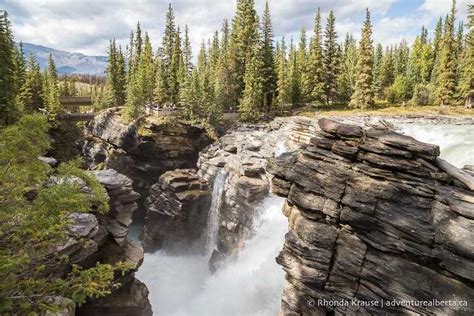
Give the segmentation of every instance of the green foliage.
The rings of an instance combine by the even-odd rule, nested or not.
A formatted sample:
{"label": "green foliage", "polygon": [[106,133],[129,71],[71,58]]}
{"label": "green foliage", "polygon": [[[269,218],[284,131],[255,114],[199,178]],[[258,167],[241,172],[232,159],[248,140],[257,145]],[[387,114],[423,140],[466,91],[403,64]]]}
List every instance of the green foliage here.
{"label": "green foliage", "polygon": [[474,5],[469,5],[468,13],[469,23],[469,29],[468,33],[466,37],[466,42],[463,55],[461,64],[462,66],[462,70],[460,84],[460,92],[463,99],[466,107],[471,108],[474,101]]}
{"label": "green foliage", "polygon": [[241,119],[247,121],[254,121],[258,119],[263,102],[263,79],[261,76],[261,69],[263,65],[262,59],[259,53],[259,48],[258,44],[254,44],[251,52],[251,56],[246,65],[244,81],[245,85],[245,88],[239,110]]}
{"label": "green foliage", "polygon": [[307,70],[303,75],[302,83],[303,81],[303,94],[307,102],[316,103],[322,103],[325,99],[323,69],[323,59],[321,21],[321,15],[320,10],[318,7],[315,19],[313,35],[309,48],[309,57]]}
{"label": "green foliage", "polygon": [[328,17],[325,32],[325,38],[323,54],[324,62],[324,71],[325,95],[326,103],[328,104],[332,103],[335,99],[337,91],[337,78],[339,70],[339,61],[337,39],[337,34],[335,28],[335,16],[333,11],[331,10]]}
{"label": "green foliage", "polygon": [[[58,275],[50,268],[69,263],[69,259],[59,254],[57,249],[67,241],[66,229],[69,224],[67,217],[70,212],[89,212],[93,210],[105,214],[108,210],[107,196],[104,188],[87,172],[79,168],[80,160],[61,164],[55,172],[45,163],[38,159],[50,148],[46,133],[49,127],[45,115],[24,115],[14,124],[0,129],[0,209],[0,280],[0,313],[13,314],[27,314],[31,312],[43,313],[52,307],[48,300],[51,295],[69,296],[79,303],[83,302],[85,298],[105,295],[113,285],[114,273],[128,269],[129,265],[120,264],[116,266],[102,265],[80,271],[76,267],[70,275]],[[82,191],[77,178],[86,183],[91,191],[87,194]],[[53,174],[52,181],[46,181]]]}
{"label": "green foliage", "polygon": [[407,77],[399,75],[401,76],[397,76],[392,86],[389,87],[387,94],[387,101],[394,104],[403,102],[407,100],[409,96],[409,87]]}
{"label": "green foliage", "polygon": [[360,41],[358,61],[356,69],[356,73],[357,79],[356,79],[354,92],[351,98],[350,106],[364,109],[373,105],[373,92],[372,88],[373,72],[373,50],[371,37],[372,33],[372,27],[370,19],[370,13],[367,8],[366,17],[362,31],[362,37]]}
{"label": "green foliage", "polygon": [[435,99],[434,98],[434,89],[432,85],[430,84],[417,84],[415,87],[413,95],[411,102],[415,105],[420,106],[425,106],[434,104]]}

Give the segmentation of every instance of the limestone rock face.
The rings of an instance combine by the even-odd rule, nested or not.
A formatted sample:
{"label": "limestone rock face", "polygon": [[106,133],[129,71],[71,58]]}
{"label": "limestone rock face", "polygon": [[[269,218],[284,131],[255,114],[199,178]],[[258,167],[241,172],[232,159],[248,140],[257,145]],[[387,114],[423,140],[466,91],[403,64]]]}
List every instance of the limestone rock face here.
{"label": "limestone rock face", "polygon": [[140,196],[138,193],[133,190],[132,184],[132,180],[126,176],[112,169],[105,170],[92,171],[97,180],[105,187],[109,196],[110,213],[105,216],[100,216],[108,231],[119,245],[124,245],[132,219],[133,212],[137,210],[137,204],[136,202]]}
{"label": "limestone rock face", "polygon": [[101,316],[105,315],[109,316],[149,316],[153,315],[150,303],[148,300],[148,290],[145,284],[135,279],[132,280],[111,295],[95,300],[79,308],[76,315],[93,316]]}
{"label": "limestone rock face", "polygon": [[151,186],[157,182],[161,174],[167,171],[182,168],[194,168],[198,159],[198,152],[212,142],[204,128],[177,121],[168,121],[150,117],[144,117],[127,124],[123,120],[118,109],[112,108],[101,113],[89,124],[83,152],[90,169],[114,169],[132,179],[134,190],[141,194],[140,205],[144,202]]}
{"label": "limestone rock face", "polygon": [[152,251],[163,248],[169,251],[175,250],[184,251],[192,246],[196,249],[196,244],[203,236],[206,226],[208,215],[208,211],[210,204],[210,193],[207,181],[197,176],[196,170],[188,169],[176,169],[178,170],[168,171],[161,176],[158,182],[151,187],[146,203],[146,214],[144,228],[144,237],[143,244],[146,251]]}
{"label": "limestone rock face", "polygon": [[211,269],[216,269],[223,259],[237,254],[251,234],[253,230],[254,219],[259,205],[268,194],[270,186],[270,178],[266,171],[267,159],[275,156],[287,150],[286,140],[288,139],[291,130],[291,126],[286,119],[277,119],[271,123],[263,125],[245,125],[230,132],[208,147],[202,152],[198,163],[200,176],[212,183],[219,172],[225,172],[227,176],[224,186],[224,194],[219,216],[219,224],[217,236],[217,249],[213,252],[210,263]]}
{"label": "limestone rock face", "polygon": [[[308,145],[292,153],[282,155],[269,164],[268,169],[274,176],[272,183],[273,192],[287,198],[283,212],[288,217],[289,229],[283,249],[276,259],[286,272],[286,281],[282,300],[281,315],[325,315],[332,312],[338,315],[403,314],[474,315],[474,305],[465,302],[474,302],[474,193],[437,167],[438,146],[419,142],[412,138],[385,129],[363,128],[323,119],[319,122],[319,129]],[[451,306],[433,304],[433,299],[440,301],[451,301]],[[406,305],[386,305],[392,301],[399,302],[414,301]]]}

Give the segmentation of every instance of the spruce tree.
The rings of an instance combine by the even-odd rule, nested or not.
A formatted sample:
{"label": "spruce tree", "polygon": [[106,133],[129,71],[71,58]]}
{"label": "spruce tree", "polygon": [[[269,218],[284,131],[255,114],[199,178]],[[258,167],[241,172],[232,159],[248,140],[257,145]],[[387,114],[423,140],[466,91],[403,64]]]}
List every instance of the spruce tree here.
{"label": "spruce tree", "polygon": [[298,48],[297,57],[298,79],[298,103],[302,103],[307,101],[307,96],[305,95],[304,82],[308,76],[307,71],[308,73],[308,67],[307,63],[308,57],[308,51],[307,42],[306,29],[302,28],[300,32],[300,40]]}
{"label": "spruce tree", "polygon": [[379,43],[376,47],[374,54],[373,78],[373,87],[374,97],[379,98],[381,97],[382,93],[381,70],[382,66],[383,54],[383,48],[381,44]]}
{"label": "spruce tree", "polygon": [[323,54],[322,50],[321,27],[321,15],[320,10],[318,7],[315,19],[313,39],[311,39],[309,55],[307,77],[303,78],[304,85],[303,90],[303,94],[308,96],[308,102],[321,103],[325,101],[323,70]]}
{"label": "spruce tree", "polygon": [[356,75],[357,57],[357,49],[356,42],[352,36],[353,35],[346,34],[343,46],[340,66],[341,68],[340,74],[337,81],[338,83],[338,98],[340,102],[348,103],[352,95],[355,84]]}
{"label": "spruce tree", "polygon": [[264,98],[263,111],[267,112],[271,109],[275,92],[277,80],[276,76],[274,54],[273,34],[273,30],[268,2],[266,0],[265,7],[261,25],[262,43],[261,45],[262,49],[262,56],[263,66],[262,70],[263,84],[263,92]]}
{"label": "spruce tree", "polygon": [[224,20],[222,28],[220,44],[220,51],[219,58],[214,80],[215,99],[216,105],[222,111],[229,108],[228,100],[232,98],[231,74],[228,61],[229,59],[229,28],[227,20]]}
{"label": "spruce tree", "polygon": [[253,121],[258,119],[261,113],[260,110],[262,108],[263,98],[263,78],[261,77],[263,64],[262,57],[260,53],[260,47],[257,42],[251,47],[250,56],[246,64],[244,79],[245,88],[240,106],[239,107],[240,118],[245,121]]}
{"label": "spruce tree", "polygon": [[28,59],[27,70],[26,69],[25,81],[20,90],[20,93],[18,99],[18,105],[21,110],[26,113],[33,113],[37,111],[44,106],[43,100],[42,89],[42,77],[39,64],[37,62],[34,55],[31,54]]}
{"label": "spruce tree", "polygon": [[11,27],[7,12],[0,10],[0,125],[9,124],[14,122],[18,113],[15,103],[17,91],[16,92],[15,67],[15,46],[11,29]]}
{"label": "spruce tree", "polygon": [[185,26],[184,38],[183,43],[183,56],[186,73],[187,75],[190,74],[193,68],[192,59],[192,52],[191,43],[190,43],[188,26],[186,24]]}
{"label": "spruce tree", "polygon": [[290,102],[293,108],[299,105],[301,101],[301,78],[300,67],[298,61],[298,53],[292,38],[291,37],[290,43],[290,47],[288,59],[288,69],[289,91]]}
{"label": "spruce tree", "polygon": [[460,88],[461,96],[464,102],[464,105],[468,108],[472,108],[474,101],[474,5],[469,5],[468,10],[468,18],[469,22],[468,25],[469,29],[466,37],[466,41],[464,51],[462,58],[462,70],[460,84]]}
{"label": "spruce tree", "polygon": [[456,4],[455,0],[453,0],[451,12],[445,21],[443,40],[442,39],[439,71],[439,75],[436,92],[437,102],[442,106],[449,106],[455,104],[456,80],[456,43],[454,31]]}
{"label": "spruce tree", "polygon": [[62,109],[59,100],[59,87],[58,76],[55,64],[51,54],[49,54],[48,60],[48,64],[46,72],[46,83],[47,88],[45,100],[46,109],[51,118],[55,119],[57,115],[61,113]]}
{"label": "spruce tree", "polygon": [[176,39],[176,28],[174,11],[170,3],[168,9],[166,16],[165,29],[162,41],[162,45],[159,49],[158,53],[161,60],[161,80],[166,102],[173,104],[177,101],[177,88],[178,84],[175,69],[176,71],[178,65],[176,59],[173,64],[173,57],[176,47],[175,41]]}
{"label": "spruce tree", "polygon": [[338,59],[337,34],[335,28],[335,16],[332,10],[331,10],[328,17],[325,32],[325,38],[323,54],[323,62],[324,72],[323,76],[324,80],[325,88],[326,103],[329,104],[333,102],[336,96],[337,82],[336,82],[338,74],[339,68],[338,70],[339,63]]}
{"label": "spruce tree", "polygon": [[357,79],[356,79],[354,92],[351,98],[350,106],[364,109],[373,105],[372,77],[373,69],[373,49],[371,36],[372,34],[372,27],[370,19],[370,13],[368,9],[366,11],[366,18],[362,30],[362,36],[359,45],[358,61],[356,69]]}
{"label": "spruce tree", "polygon": [[432,84],[436,84],[437,82],[439,71],[440,60],[443,34],[443,20],[441,16],[438,21],[436,26],[435,31],[433,42],[432,68],[430,74],[430,80]]}
{"label": "spruce tree", "polygon": [[254,0],[237,0],[237,11],[232,21],[232,29],[230,37],[229,50],[229,67],[231,74],[231,80],[232,92],[228,101],[231,107],[236,107],[242,97],[245,86],[244,81],[244,75],[246,68],[247,70],[246,64],[252,56],[249,50],[253,49],[259,41],[259,26],[258,17],[254,7]]}
{"label": "spruce tree", "polygon": [[277,86],[277,111],[282,112],[290,102],[290,97],[288,77],[288,68],[286,54],[286,46],[284,36],[278,46],[277,61],[277,73],[278,77]]}

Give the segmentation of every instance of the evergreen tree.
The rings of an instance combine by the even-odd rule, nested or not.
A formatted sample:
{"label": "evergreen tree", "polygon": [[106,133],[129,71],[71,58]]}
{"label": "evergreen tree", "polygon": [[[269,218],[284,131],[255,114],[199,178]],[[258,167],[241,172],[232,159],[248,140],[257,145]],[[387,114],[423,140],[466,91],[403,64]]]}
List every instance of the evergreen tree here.
{"label": "evergreen tree", "polygon": [[379,98],[382,96],[382,82],[381,77],[383,54],[383,48],[381,44],[379,43],[376,47],[374,54],[373,78],[373,87],[374,97]]}
{"label": "evergreen tree", "polygon": [[443,40],[442,39],[441,50],[439,72],[439,79],[437,85],[436,94],[437,102],[442,106],[455,105],[456,73],[456,42],[454,32],[454,28],[456,4],[455,0],[453,0],[451,12],[445,21]]}
{"label": "evergreen tree", "polygon": [[15,77],[15,46],[11,29],[11,27],[7,12],[0,10],[0,125],[9,124],[13,123],[17,116],[17,110],[15,106],[16,94],[17,93],[16,89],[17,87]]}
{"label": "evergreen tree", "polygon": [[246,63],[254,56],[249,52],[259,41],[259,34],[258,30],[259,26],[258,17],[254,7],[254,0],[237,0],[237,11],[232,21],[232,29],[230,37],[229,50],[229,67],[231,74],[231,79],[232,93],[228,102],[231,107],[236,107],[242,97],[245,86],[244,81],[244,75],[246,68],[247,70]]}
{"label": "evergreen tree", "polygon": [[289,92],[290,102],[293,108],[299,105],[301,101],[301,78],[300,67],[298,61],[298,53],[292,38],[291,37],[290,44],[290,49],[288,59],[288,70],[289,88]]}
{"label": "evergreen tree", "polygon": [[324,88],[323,57],[321,35],[321,15],[320,10],[318,7],[315,19],[313,39],[311,39],[308,64],[308,69],[303,80],[303,95],[307,96],[307,101],[317,103],[324,102],[325,98]]}
{"label": "evergreen tree", "polygon": [[277,61],[277,75],[278,73],[277,90],[278,93],[277,98],[277,111],[283,111],[290,102],[290,98],[288,72],[288,68],[286,54],[286,47],[285,40],[286,39],[282,38],[281,42],[278,46]]}
{"label": "evergreen tree", "polygon": [[186,74],[190,74],[193,68],[192,59],[192,50],[188,32],[189,32],[188,27],[189,26],[185,25],[184,39],[183,44],[183,54],[184,64],[186,72]]}
{"label": "evergreen tree", "polygon": [[436,26],[435,31],[433,42],[432,68],[431,70],[430,79],[432,84],[436,84],[439,72],[440,59],[441,53],[440,55],[443,35],[443,19],[440,17],[438,21]]}
{"label": "evergreen tree", "polygon": [[362,31],[362,37],[359,44],[359,48],[358,61],[356,70],[357,78],[355,84],[354,94],[352,95],[350,105],[350,106],[364,109],[373,105],[372,77],[373,69],[373,50],[371,37],[372,33],[372,27],[370,19],[370,13],[367,8],[366,17]]}
{"label": "evergreen tree", "polygon": [[385,90],[392,85],[395,79],[395,70],[393,52],[393,47],[387,47],[384,55],[382,61],[380,76],[381,84],[381,90],[383,94],[385,94]]}
{"label": "evergreen tree", "polygon": [[28,63],[25,77],[25,81],[21,88],[20,93],[18,99],[18,105],[20,109],[26,113],[32,113],[37,111],[45,105],[43,105],[42,84],[42,77],[39,64],[37,62],[34,55],[30,55],[28,59]]}
{"label": "evergreen tree", "polygon": [[227,20],[224,20],[222,28],[220,44],[221,44],[219,58],[217,68],[215,74],[215,78],[214,82],[215,86],[215,98],[216,106],[222,111],[228,107],[229,107],[228,100],[232,98],[231,74],[228,61],[229,59],[229,29]]}
{"label": "evergreen tree", "polygon": [[23,46],[22,42],[20,42],[18,46],[15,46],[15,82],[16,86],[15,91],[18,93],[23,85],[25,81],[26,71],[26,62],[25,62]]}
{"label": "evergreen tree", "polygon": [[273,97],[275,93],[276,85],[277,81],[275,67],[274,53],[273,34],[273,30],[268,2],[266,0],[265,7],[261,26],[262,42],[261,46],[262,48],[262,56],[263,66],[262,70],[263,84],[263,92],[264,98],[263,111],[269,111],[272,106],[273,101]]}
{"label": "evergreen tree", "polygon": [[341,102],[349,102],[354,90],[355,82],[356,78],[357,54],[357,47],[356,42],[352,36],[352,35],[347,34],[343,46],[340,66],[341,68],[340,74],[338,78],[338,97]]}
{"label": "evergreen tree", "polygon": [[246,64],[244,80],[245,88],[243,94],[242,101],[239,108],[240,118],[245,121],[258,120],[263,101],[263,79],[261,75],[262,71],[263,63],[258,43],[255,43],[251,48],[250,57]]}
{"label": "evergreen tree", "polygon": [[47,88],[45,96],[45,101],[46,109],[51,117],[54,119],[59,114],[63,111],[62,110],[59,100],[59,87],[58,76],[55,64],[51,53],[48,58],[48,64],[46,72],[46,80],[45,84]]}
{"label": "evergreen tree", "polygon": [[304,81],[308,76],[308,67],[307,63],[308,57],[308,52],[306,32],[305,28],[301,28],[300,40],[298,48],[297,57],[296,61],[298,74],[297,81],[298,89],[297,87],[298,95],[298,103],[307,102],[307,97],[305,94],[304,85]]}
{"label": "evergreen tree", "polygon": [[474,5],[469,5],[468,10],[469,29],[466,37],[466,41],[464,51],[462,58],[462,70],[460,83],[460,87],[461,97],[463,98],[465,106],[468,108],[472,108],[474,101]]}
{"label": "evergreen tree", "polygon": [[166,24],[161,46],[158,53],[161,60],[161,68],[160,72],[162,77],[161,81],[166,103],[176,104],[175,103],[178,99],[178,85],[176,72],[179,64],[175,57],[173,62],[173,54],[174,54],[178,44],[175,43],[176,37],[176,28],[174,11],[170,3],[168,9],[166,16]]}
{"label": "evergreen tree", "polygon": [[337,34],[335,28],[335,16],[332,10],[331,10],[328,17],[325,32],[325,38],[323,54],[323,62],[324,72],[323,76],[324,80],[325,88],[326,103],[329,104],[333,102],[335,98],[337,90],[338,62],[339,63],[338,59]]}

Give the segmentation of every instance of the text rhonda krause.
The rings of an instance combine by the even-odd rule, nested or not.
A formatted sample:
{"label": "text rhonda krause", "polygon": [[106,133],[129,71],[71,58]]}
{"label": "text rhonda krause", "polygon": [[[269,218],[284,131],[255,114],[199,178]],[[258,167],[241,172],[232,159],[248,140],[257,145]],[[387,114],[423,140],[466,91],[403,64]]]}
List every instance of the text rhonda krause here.
{"label": "text rhonda krause", "polygon": [[343,300],[345,299],[338,300],[318,299],[316,303],[312,300],[308,300],[308,306],[330,307],[346,307],[350,306],[371,307],[382,307],[380,308],[389,307],[466,307],[468,303],[463,300],[440,300],[436,299],[426,300],[378,300],[364,301],[355,299],[349,300]]}

